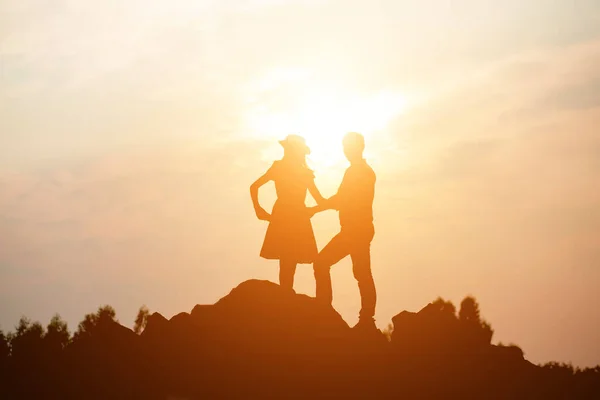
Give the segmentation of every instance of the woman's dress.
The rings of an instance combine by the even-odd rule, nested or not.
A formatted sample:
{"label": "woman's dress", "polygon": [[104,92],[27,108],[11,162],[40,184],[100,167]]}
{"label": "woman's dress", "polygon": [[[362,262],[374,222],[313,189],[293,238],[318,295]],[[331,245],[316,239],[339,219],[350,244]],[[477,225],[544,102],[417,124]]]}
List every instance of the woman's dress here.
{"label": "woman's dress", "polygon": [[287,163],[284,159],[273,163],[267,174],[275,183],[277,198],[273,208],[261,251],[260,256],[267,259],[275,259],[299,263],[313,263],[318,252],[315,238],[309,214],[305,202],[308,186],[314,179],[314,173],[305,166]]}

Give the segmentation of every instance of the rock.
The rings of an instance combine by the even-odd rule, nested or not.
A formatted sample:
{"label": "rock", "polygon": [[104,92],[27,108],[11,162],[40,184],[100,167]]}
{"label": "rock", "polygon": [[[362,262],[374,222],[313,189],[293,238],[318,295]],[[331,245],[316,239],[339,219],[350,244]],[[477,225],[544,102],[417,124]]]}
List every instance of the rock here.
{"label": "rock", "polygon": [[[196,305],[190,313],[182,312],[168,319],[157,312],[149,316],[145,330],[139,335],[109,319],[90,327],[90,331],[69,345],[62,355],[40,370],[35,365],[23,364],[30,369],[26,381],[4,379],[8,383],[17,382],[7,392],[10,398],[18,398],[24,383],[44,390],[28,392],[40,394],[24,398],[68,398],[105,399],[125,398],[163,399],[170,398],[203,399],[295,398],[304,399],[338,398],[369,399],[406,398],[437,399],[523,399],[600,398],[600,369],[577,374],[567,367],[540,368],[526,361],[517,346],[494,346],[490,344],[491,328],[478,318],[459,319],[450,303],[437,300],[417,312],[401,312],[393,318],[394,328],[389,344],[379,329],[365,325],[351,329],[335,310],[307,296],[294,293],[268,281],[252,280],[242,283],[213,305]],[[55,372],[42,379],[38,371],[47,371],[50,365]]]}

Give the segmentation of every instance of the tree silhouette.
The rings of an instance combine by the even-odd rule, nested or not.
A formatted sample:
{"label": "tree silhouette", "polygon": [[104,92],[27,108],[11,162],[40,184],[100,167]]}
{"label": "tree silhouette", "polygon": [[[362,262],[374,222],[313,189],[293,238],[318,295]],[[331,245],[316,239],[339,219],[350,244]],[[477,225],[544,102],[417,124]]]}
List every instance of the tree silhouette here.
{"label": "tree silhouette", "polygon": [[140,308],[136,317],[134,325],[134,329],[133,329],[136,334],[141,334],[141,333],[145,328],[147,324],[147,320],[150,314],[150,312],[148,308],[144,305],[143,304]]}
{"label": "tree silhouette", "polygon": [[[39,322],[31,322],[27,317],[22,317],[15,329],[15,333],[10,333],[8,337],[10,344],[9,374],[8,378],[13,384],[15,389],[14,398],[31,398],[41,396],[43,388],[46,386],[44,380],[47,375],[45,374],[46,354],[44,347],[44,329]],[[30,385],[33,380],[40,383],[37,385]]]}
{"label": "tree silhouette", "polygon": [[[524,359],[522,350],[515,345],[491,345],[492,328],[482,317],[476,300],[470,296],[463,299],[458,314],[452,303],[439,298],[418,312],[401,312],[384,331],[389,343],[353,330],[335,313],[322,309],[305,297],[279,292],[277,285],[260,285],[231,294],[209,313],[206,306],[179,314],[168,320],[160,315],[150,318],[148,307],[142,306],[138,311],[133,331],[117,323],[115,309],[104,306],[85,316],[71,340],[67,324],[56,313],[46,327],[22,317],[12,333],[0,333],[0,398],[15,399],[75,398],[95,399],[118,398],[202,398],[272,398],[275,391],[283,397],[316,398],[326,389],[328,398],[421,398],[425,400],[443,398],[585,399],[600,398],[600,367],[580,369],[564,363],[533,364]],[[289,307],[279,307],[281,298],[292,302]]]}
{"label": "tree silhouette", "polygon": [[481,344],[490,344],[493,334],[493,330],[490,324],[481,319],[479,306],[475,298],[471,296],[468,296],[463,299],[458,316],[459,321],[467,331],[467,334],[474,343]]}
{"label": "tree silhouette", "polygon": [[438,297],[432,304],[440,311],[445,314],[448,314],[454,316],[452,317],[456,317],[456,309],[454,305],[450,301],[446,301],[440,297]]}
{"label": "tree silhouette", "polygon": [[43,338],[44,340],[46,349],[53,354],[59,353],[61,351],[66,348],[69,343],[70,339],[70,334],[68,330],[68,327],[66,322],[62,320],[59,314],[55,314],[52,318],[50,322],[47,327],[47,331]]}
{"label": "tree silhouette", "polygon": [[480,322],[480,315],[479,306],[477,302],[474,297],[468,296],[463,299],[461,303],[461,307],[459,313],[459,320],[465,322],[473,322],[479,324]]}
{"label": "tree silhouette", "polygon": [[2,330],[0,330],[0,387],[6,387],[8,383],[8,365],[10,353],[10,345],[8,339]]}
{"label": "tree silhouette", "polygon": [[10,353],[10,348],[8,339],[2,330],[0,330],[0,363],[1,363],[7,359]]}
{"label": "tree silhouette", "polygon": [[9,337],[11,348],[11,354],[14,360],[21,361],[30,361],[38,357],[42,354],[43,346],[44,327],[38,322],[33,323],[27,318],[22,316],[16,328],[16,332],[9,335]]}
{"label": "tree silhouette", "polygon": [[10,354],[10,345],[9,341],[7,337],[1,329],[0,332],[0,383],[6,379],[6,371],[8,367],[8,362]]}
{"label": "tree silhouette", "polygon": [[73,340],[74,342],[80,340],[85,337],[92,337],[97,331],[102,329],[111,323],[117,322],[116,319],[116,312],[110,305],[106,305],[99,308],[96,313],[85,315],[84,320],[79,323],[78,328],[74,335]]}

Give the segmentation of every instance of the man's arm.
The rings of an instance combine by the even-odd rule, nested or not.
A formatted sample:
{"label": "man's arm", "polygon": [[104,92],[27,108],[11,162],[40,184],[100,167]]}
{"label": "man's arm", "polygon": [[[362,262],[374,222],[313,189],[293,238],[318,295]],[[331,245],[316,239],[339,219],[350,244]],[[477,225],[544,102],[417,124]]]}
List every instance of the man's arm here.
{"label": "man's arm", "polygon": [[332,209],[339,210],[340,199],[342,199],[344,195],[345,191],[344,189],[346,185],[345,183],[347,180],[347,172],[346,172],[338,189],[337,193],[328,199],[326,199],[320,204],[316,206],[309,208],[309,212],[311,217],[315,214],[323,211]]}
{"label": "man's arm", "polygon": [[328,210],[333,209],[335,209],[334,202],[336,196],[332,196],[332,197],[328,199],[324,199],[321,203],[316,206],[315,206],[308,208],[311,217],[317,213]]}

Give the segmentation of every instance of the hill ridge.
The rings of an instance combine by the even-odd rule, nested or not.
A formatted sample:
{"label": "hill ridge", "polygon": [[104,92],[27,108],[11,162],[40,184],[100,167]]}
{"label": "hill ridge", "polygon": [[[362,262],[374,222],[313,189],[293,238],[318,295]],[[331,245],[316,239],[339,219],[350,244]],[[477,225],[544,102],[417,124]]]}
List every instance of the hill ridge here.
{"label": "hill ridge", "polygon": [[[32,398],[138,398],[165,399],[172,397],[195,399],[218,398],[418,398],[428,399],[461,398],[529,399],[600,398],[600,368],[579,371],[565,365],[555,364],[537,366],[526,360],[520,347],[491,344],[493,329],[481,317],[477,302],[471,296],[464,299],[458,313],[451,303],[438,298],[417,312],[402,311],[393,318],[393,331],[365,330],[351,328],[335,310],[306,295],[294,293],[268,281],[250,280],[241,283],[213,305],[196,305],[190,311],[177,314],[168,319],[156,312],[143,318],[145,326],[139,335],[115,321],[114,310],[105,307],[83,320],[73,338],[64,342],[48,340],[51,330],[42,336],[31,324],[23,327],[10,337],[11,350],[2,360],[2,384],[9,399]],[[51,347],[49,343],[64,343],[63,347]]]}

